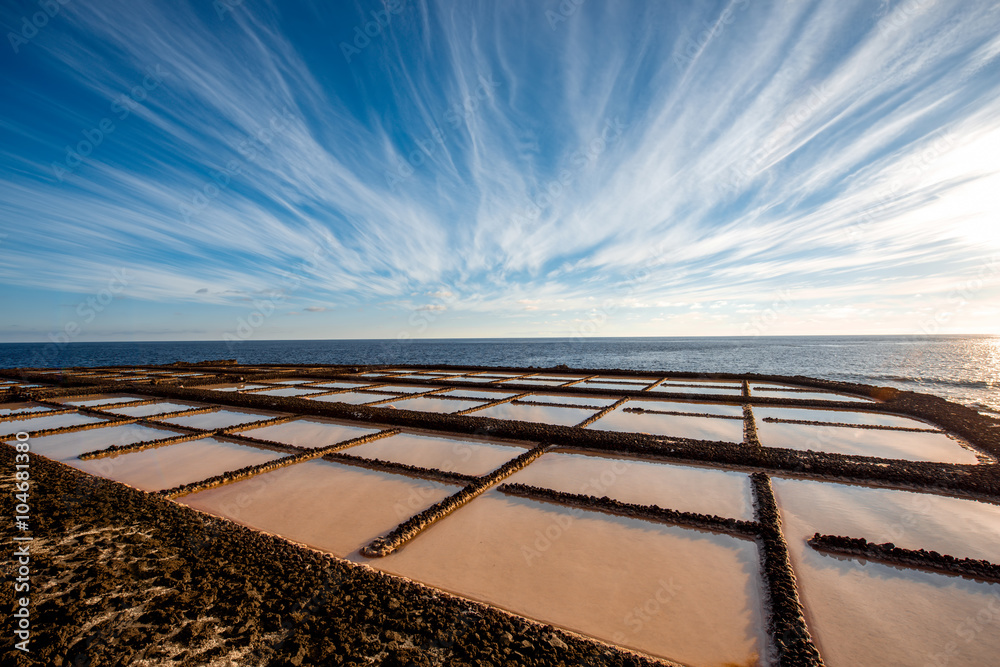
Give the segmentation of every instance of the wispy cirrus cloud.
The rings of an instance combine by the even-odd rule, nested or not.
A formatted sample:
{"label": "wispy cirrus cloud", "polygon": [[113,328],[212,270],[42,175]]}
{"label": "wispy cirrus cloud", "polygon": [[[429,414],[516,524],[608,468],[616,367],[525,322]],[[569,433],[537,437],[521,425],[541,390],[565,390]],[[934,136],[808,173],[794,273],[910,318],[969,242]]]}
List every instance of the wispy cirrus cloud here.
{"label": "wispy cirrus cloud", "polygon": [[[488,314],[495,320],[532,311],[578,313],[610,298],[631,310],[652,312],[668,303],[728,302],[717,310],[738,321],[736,307],[782,286],[795,288],[803,308],[877,300],[898,305],[968,275],[1000,246],[996,228],[1000,138],[1000,11],[991,2],[921,3],[919,13],[896,4],[733,2],[583,4],[554,29],[544,14],[558,3],[408,3],[370,44],[347,61],[337,46],[378,2],[337,9],[259,2],[236,5],[221,19],[210,9],[165,3],[73,3],[2,68],[4,86],[22,93],[0,102],[0,210],[4,240],[0,282],[71,292],[105,280],[109,267],[126,265],[136,277],[127,295],[153,301],[234,304],[238,295],[278,292],[313,302],[433,311]],[[74,153],[88,153],[62,181],[54,169]],[[152,70],[163,80],[142,95],[135,91]],[[104,118],[115,127],[95,141]]]}

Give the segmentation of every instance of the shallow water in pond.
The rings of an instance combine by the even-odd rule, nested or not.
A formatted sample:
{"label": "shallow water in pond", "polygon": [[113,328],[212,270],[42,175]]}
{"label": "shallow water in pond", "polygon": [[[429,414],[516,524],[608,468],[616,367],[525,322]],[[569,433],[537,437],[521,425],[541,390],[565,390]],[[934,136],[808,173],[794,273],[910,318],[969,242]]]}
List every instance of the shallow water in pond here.
{"label": "shallow water in pond", "polygon": [[823,554],[805,544],[815,532],[837,533],[884,542],[880,534],[898,533],[897,545],[933,549],[936,544],[947,552],[962,550],[997,557],[997,508],[991,506],[980,511],[954,504],[971,502],[909,494],[899,491],[854,488],[794,480],[774,480],[790,554],[809,625],[827,665],[834,667],[862,665],[903,665],[965,667],[992,665],[1000,651],[1000,586],[952,576]]}
{"label": "shallow water in pond", "polygon": [[403,433],[350,448],[346,453],[364,458],[377,459],[415,466],[473,475],[482,475],[492,471],[508,461],[524,453],[525,448],[458,439],[435,437]]}
{"label": "shallow water in pond", "polygon": [[589,429],[598,430],[635,432],[666,436],[738,443],[743,442],[743,420],[708,417],[652,414],[648,413],[633,413],[623,412],[624,408],[633,405],[629,402],[590,424]]}
{"label": "shallow water in pond", "polygon": [[160,440],[179,435],[179,431],[162,428],[157,428],[135,424],[118,425],[75,432],[58,434],[32,439],[31,445],[33,451],[49,458],[62,461],[73,459],[85,452],[102,450],[114,445],[120,446],[145,441]]}
{"label": "shallow water in pond", "polygon": [[561,407],[540,406],[506,403],[469,413],[470,416],[536,422],[559,425],[573,426],[585,420],[597,412],[597,410]]}
{"label": "shallow water in pond", "polygon": [[506,483],[518,483],[570,493],[601,497],[606,496],[622,502],[643,505],[656,505],[663,508],[748,520],[753,520],[749,480],[745,473],[707,468],[648,462],[563,451],[547,453],[507,479]]}
{"label": "shallow water in pond", "polygon": [[751,541],[516,498],[489,491],[414,538],[400,550],[384,558],[367,561],[371,566],[597,638],[694,665],[746,664],[765,644],[756,547]]}
{"label": "shallow water in pond", "polygon": [[700,394],[716,394],[736,397],[741,396],[741,389],[734,387],[723,387],[706,384],[695,386],[685,386],[663,383],[645,393],[655,394],[668,392],[673,393]]}
{"label": "shallow water in pond", "polygon": [[761,421],[768,417],[772,418],[793,420],[874,425],[908,428],[935,429],[939,428],[932,423],[903,416],[860,411],[799,408],[771,407],[754,406],[753,411],[757,419]]}
{"label": "shallow water in pond", "polygon": [[209,513],[228,518],[248,526],[276,534],[338,556],[360,560],[358,550],[380,535],[388,532],[401,522],[457,491],[460,487],[320,460],[313,460],[278,469],[246,480],[182,497],[179,502]]}
{"label": "shallow water in pond", "polygon": [[902,548],[934,550],[961,558],[987,559],[996,562],[1000,559],[1000,505],[925,493],[803,480],[774,478],[773,485],[782,510],[793,514],[826,534],[860,537],[879,543],[891,542]]}
{"label": "shallow water in pond", "polygon": [[401,394],[410,394],[430,392],[442,388],[438,386],[416,386],[394,385],[388,385],[375,388],[377,391]]}
{"label": "shallow water in pond", "polygon": [[330,381],[315,385],[310,385],[310,388],[318,390],[342,389],[353,388],[359,389],[365,387],[371,386],[373,385],[370,383],[344,382],[338,381]]}
{"label": "shallow water in pond", "polygon": [[382,429],[374,428],[365,428],[317,418],[295,420],[279,424],[241,431],[240,435],[287,444],[300,447],[321,448],[365,435],[376,433]]}
{"label": "shallow water in pond", "polygon": [[304,396],[322,392],[324,390],[311,387],[306,388],[294,387],[283,387],[285,388],[271,389],[267,389],[255,393],[259,395],[292,397],[299,396]]}
{"label": "shallow water in pond", "polygon": [[311,397],[309,400],[313,400],[327,402],[337,402],[358,405],[384,400],[393,397],[392,395],[378,394],[367,394],[354,392]]}
{"label": "shallow water in pond", "polygon": [[54,399],[57,401],[69,405],[90,407],[118,403],[145,400],[147,397],[134,396],[130,395],[106,395],[95,398],[90,398]]}
{"label": "shallow water in pond", "polygon": [[0,404],[0,416],[7,416],[11,415],[38,412],[40,413],[50,411],[51,407],[25,402],[11,403]]}
{"label": "shallow water in pond", "polygon": [[66,463],[91,474],[116,480],[147,491],[157,491],[202,480],[229,471],[266,462],[287,455],[282,453],[209,438],[205,438],[121,455],[84,461],[72,459]]}
{"label": "shallow water in pond", "polygon": [[269,385],[257,384],[250,384],[224,385],[214,385],[197,387],[200,389],[207,389],[224,392],[234,392],[266,387]]}
{"label": "shallow water in pond", "polygon": [[975,464],[979,461],[973,452],[962,447],[955,439],[944,433],[932,433],[866,429],[845,427],[765,422],[757,418],[757,432],[761,446],[859,455],[918,461],[930,461],[967,464]]}
{"label": "shallow water in pond", "polygon": [[682,401],[667,401],[660,399],[649,400],[644,398],[640,399],[632,398],[622,408],[640,408],[646,410],[651,410],[671,412],[681,412],[695,414],[707,414],[743,418],[743,410],[741,405],[732,405],[728,404]]}
{"label": "shallow water in pond", "polygon": [[814,391],[805,392],[799,391],[789,391],[761,390],[759,387],[751,386],[751,397],[762,397],[781,398],[797,400],[813,400],[842,401],[866,403],[875,403],[873,399],[846,394],[842,394],[830,392]]}
{"label": "shallow water in pond", "polygon": [[620,399],[614,398],[604,398],[587,395],[580,395],[572,396],[535,393],[521,400],[525,401],[562,404],[594,406],[596,408],[602,408],[613,404]]}
{"label": "shallow water in pond", "polygon": [[417,397],[419,398],[401,399],[385,405],[384,407],[392,406],[398,409],[440,413],[451,413],[476,407],[484,404],[484,401],[457,400],[439,399],[424,397]]}
{"label": "shallow water in pond", "polygon": [[205,404],[185,403],[167,401],[135,406],[129,406],[108,409],[108,412],[120,415],[128,416],[141,417],[204,407],[209,407]]}
{"label": "shallow water in pond", "polygon": [[49,416],[41,416],[29,419],[0,422],[0,436],[16,434],[22,431],[26,432],[96,423],[106,421],[96,417],[71,413]]}
{"label": "shallow water in pond", "polygon": [[490,402],[510,397],[516,395],[516,392],[512,392],[465,389],[456,389],[440,394],[451,397],[477,399],[483,399],[484,402]]}
{"label": "shallow water in pond", "polygon": [[249,412],[226,409],[222,409],[214,412],[163,419],[161,423],[183,426],[190,428],[212,430],[269,419],[278,416],[278,413]]}

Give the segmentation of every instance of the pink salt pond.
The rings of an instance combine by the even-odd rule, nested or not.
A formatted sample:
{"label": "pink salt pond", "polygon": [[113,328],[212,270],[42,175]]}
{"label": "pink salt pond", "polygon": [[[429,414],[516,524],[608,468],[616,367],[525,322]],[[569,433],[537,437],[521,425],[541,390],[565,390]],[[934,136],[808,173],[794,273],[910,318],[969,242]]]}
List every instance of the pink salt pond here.
{"label": "pink salt pond", "polygon": [[127,424],[52,435],[32,439],[32,451],[52,459],[67,462],[86,452],[102,450],[112,446],[121,446],[141,442],[166,439],[177,435],[181,432],[163,428],[157,428],[135,424]]}
{"label": "pink salt pond", "polygon": [[227,409],[222,409],[207,413],[168,418],[162,420],[162,424],[183,426],[189,428],[209,430],[219,429],[270,419],[279,415],[275,413],[252,412]]}
{"label": "pink salt pond", "polygon": [[504,481],[540,487],[568,493],[600,497],[607,496],[621,502],[642,505],[655,505],[662,508],[747,520],[753,520],[749,481],[746,473],[701,467],[666,464],[563,451],[547,453]]}
{"label": "pink salt pond", "polygon": [[483,475],[525,452],[525,448],[467,440],[403,433],[350,448],[345,453],[369,459],[377,459],[426,468],[435,468],[446,471],[472,475]]}
{"label": "pink salt pond", "polygon": [[130,406],[109,409],[106,411],[116,414],[126,416],[143,417],[185,410],[189,410],[207,406],[203,404],[189,403],[184,403],[169,401],[163,401],[144,405]]}
{"label": "pink salt pond", "polygon": [[440,413],[452,413],[470,409],[484,404],[484,401],[441,399],[430,397],[419,397],[407,399],[403,398],[388,404],[398,409]]}
{"label": "pink salt pond", "polygon": [[262,463],[286,456],[282,453],[211,438],[205,438],[114,456],[84,461],[76,460],[67,461],[73,466],[91,474],[120,481],[145,491],[157,491],[202,480],[226,472]]}
{"label": "pink salt pond", "polygon": [[861,537],[879,542],[890,541],[909,548],[923,548],[960,557],[987,558],[995,562],[1000,544],[1000,508],[986,504],[908,492],[783,479],[774,483],[789,549],[809,627],[827,665],[834,667],[861,665],[947,665],[951,667],[976,667],[995,664],[1000,651],[1000,634],[992,630],[1000,620],[1000,585],[818,552],[805,543],[815,532]]}
{"label": "pink salt pond", "polygon": [[98,423],[106,420],[91,416],[72,413],[57,415],[45,416],[43,412],[41,416],[19,420],[0,422],[0,436],[7,436],[16,434],[20,432],[28,432]]}
{"label": "pink salt pond", "polygon": [[766,645],[756,549],[753,541],[505,496],[492,489],[423,532],[394,554],[368,562],[371,566],[548,623],[641,651],[696,666],[754,664]]}
{"label": "pink salt pond", "polygon": [[312,460],[259,475],[255,478],[203,491],[179,498],[179,502],[209,513],[228,518],[250,527],[273,533],[341,557],[362,560],[358,551],[376,537],[388,532],[401,522],[455,492],[459,488],[450,485],[320,460]]}
{"label": "pink salt pond", "polygon": [[979,460],[973,451],[962,446],[960,440],[943,432],[923,432],[880,430],[806,424],[764,422],[757,418],[757,433],[762,446],[794,449],[804,451],[808,450],[916,461],[933,461],[964,464],[977,464]]}
{"label": "pink salt pond", "polygon": [[526,421],[568,426],[574,426],[595,414],[598,410],[563,407],[558,407],[505,403],[469,413],[470,416],[509,420]]}
{"label": "pink salt pond", "polygon": [[318,418],[303,418],[279,424],[241,431],[239,435],[301,447],[316,448],[327,447],[337,443],[367,435],[376,433],[381,429],[375,428],[366,428]]}
{"label": "pink salt pond", "polygon": [[[602,417],[588,427],[595,430],[638,432],[653,435],[739,443],[743,442],[743,419],[726,419],[719,417],[710,417],[623,412],[625,407],[636,407],[641,404],[629,402]],[[642,403],[644,409],[654,409],[650,404]]]}

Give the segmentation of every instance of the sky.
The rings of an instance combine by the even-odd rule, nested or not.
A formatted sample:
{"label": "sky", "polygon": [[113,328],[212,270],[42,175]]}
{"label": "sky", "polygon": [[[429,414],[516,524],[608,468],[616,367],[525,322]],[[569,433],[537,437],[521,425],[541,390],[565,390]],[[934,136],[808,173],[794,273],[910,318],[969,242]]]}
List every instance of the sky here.
{"label": "sky", "polygon": [[237,0],[202,1],[20,0],[2,4],[0,23],[0,342],[263,339],[1000,333],[1000,6],[991,0],[874,2],[506,0],[493,2]]}

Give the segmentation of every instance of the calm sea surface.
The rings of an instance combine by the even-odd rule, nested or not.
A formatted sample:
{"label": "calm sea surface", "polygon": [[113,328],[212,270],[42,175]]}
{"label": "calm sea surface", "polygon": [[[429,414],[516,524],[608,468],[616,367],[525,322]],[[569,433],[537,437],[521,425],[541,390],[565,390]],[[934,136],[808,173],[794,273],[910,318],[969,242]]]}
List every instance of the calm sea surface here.
{"label": "calm sea surface", "polygon": [[211,359],[234,358],[243,363],[388,364],[460,364],[502,366],[552,366],[564,363],[572,367],[705,372],[752,372],[806,376],[890,386],[936,394],[992,414],[1000,415],[1000,336],[837,336],[823,337],[589,338],[378,340],[352,340],[205,342],[149,342],[42,344],[0,344],[0,367],[38,366],[55,367],[154,364]]}

